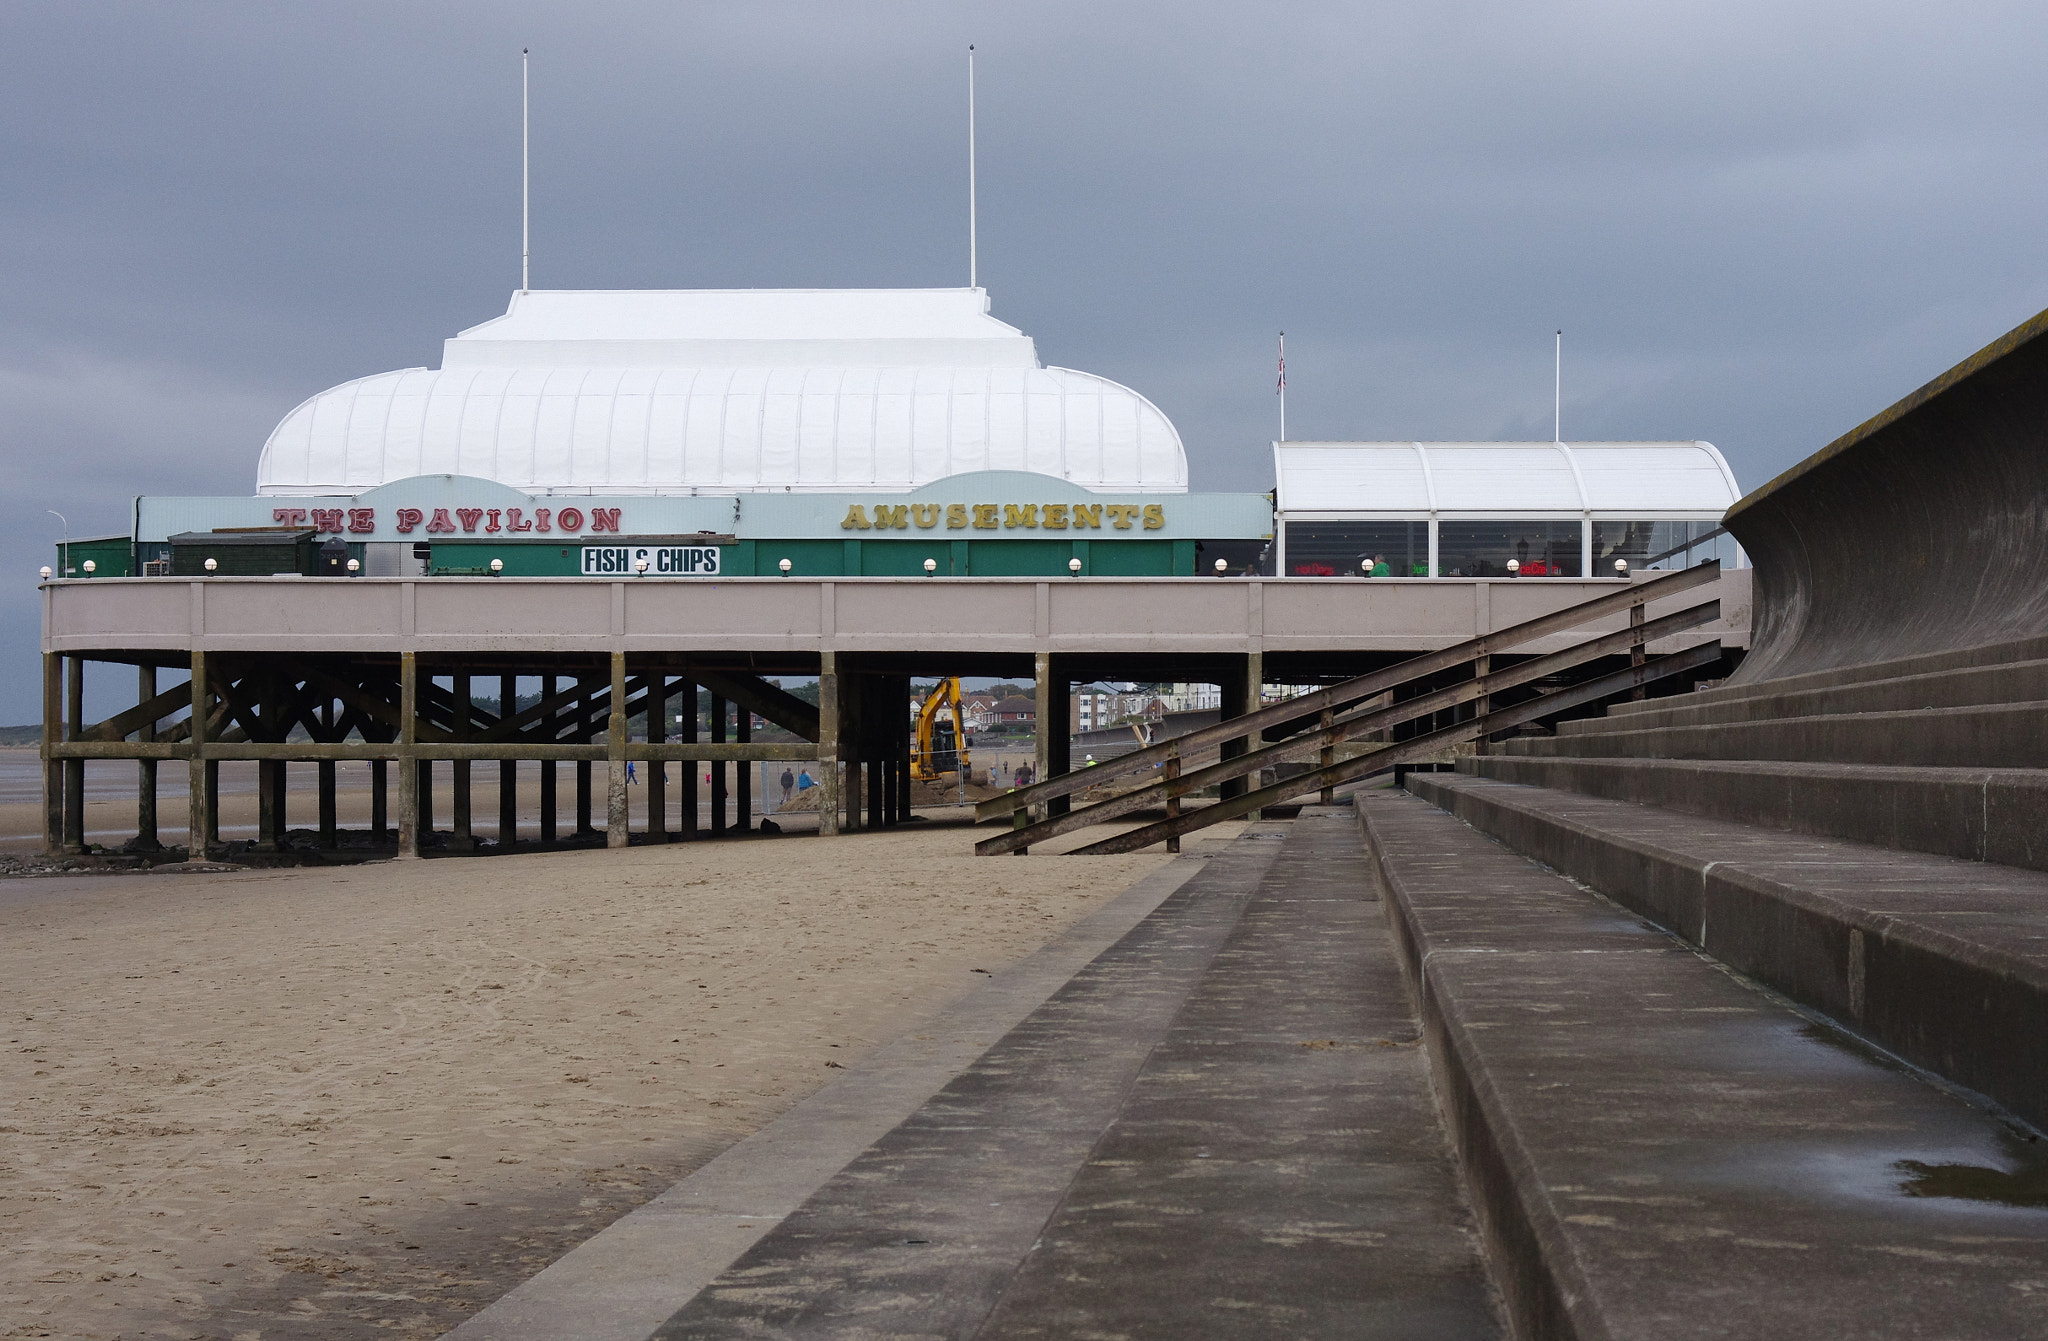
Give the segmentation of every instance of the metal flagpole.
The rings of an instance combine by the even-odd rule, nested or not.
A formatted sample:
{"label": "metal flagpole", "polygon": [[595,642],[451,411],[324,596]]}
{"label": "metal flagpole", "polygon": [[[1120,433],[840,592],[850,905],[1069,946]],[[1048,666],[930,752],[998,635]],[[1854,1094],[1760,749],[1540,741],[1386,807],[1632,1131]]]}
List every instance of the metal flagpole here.
{"label": "metal flagpole", "polygon": [[1561,444],[1561,344],[1562,334],[1561,329],[1556,332],[1555,372],[1554,377],[1554,442]]}
{"label": "metal flagpole", "polygon": [[1278,381],[1276,391],[1279,398],[1280,426],[1280,441],[1285,442],[1287,438],[1286,431],[1286,388],[1284,330],[1279,333],[1278,352]]}
{"label": "metal flagpole", "polygon": [[530,49],[522,49],[522,294],[530,289],[530,92],[529,63]]}
{"label": "metal flagpole", "polygon": [[968,95],[970,242],[970,288],[978,288],[978,236],[976,158],[975,95],[975,69],[974,48],[971,43],[968,49]]}

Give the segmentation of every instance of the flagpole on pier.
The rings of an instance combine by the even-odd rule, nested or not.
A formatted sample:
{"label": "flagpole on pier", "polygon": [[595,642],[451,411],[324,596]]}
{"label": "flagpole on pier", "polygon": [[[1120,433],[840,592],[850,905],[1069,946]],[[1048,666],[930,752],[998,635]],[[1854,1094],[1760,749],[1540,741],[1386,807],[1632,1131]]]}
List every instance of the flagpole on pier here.
{"label": "flagpole on pier", "polygon": [[1285,355],[1284,330],[1279,333],[1278,350],[1278,379],[1276,391],[1279,398],[1280,440],[1284,443],[1287,439],[1286,426],[1286,395],[1287,385],[1285,369]]}

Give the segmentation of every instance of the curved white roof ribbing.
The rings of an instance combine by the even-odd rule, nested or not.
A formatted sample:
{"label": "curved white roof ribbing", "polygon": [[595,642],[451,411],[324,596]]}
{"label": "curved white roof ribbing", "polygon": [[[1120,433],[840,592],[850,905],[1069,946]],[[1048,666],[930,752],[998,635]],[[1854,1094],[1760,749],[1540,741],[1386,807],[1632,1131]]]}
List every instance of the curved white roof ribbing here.
{"label": "curved white roof ribbing", "polygon": [[1039,365],[1031,339],[989,316],[982,290],[912,291],[714,291],[515,294],[508,314],[446,341],[442,370],[413,369],[358,379],[314,396],[291,412],[270,436],[258,467],[258,493],[272,496],[349,492],[420,474],[452,473],[491,479],[533,493],[714,493],[759,491],[903,491],[967,470],[1032,470],[1101,492],[1185,492],[1185,451],[1171,422],[1140,394],[1098,376]]}
{"label": "curved white roof ribbing", "polygon": [[1484,513],[1529,516],[1549,513],[1650,515],[1663,513],[1718,514],[1741,496],[1731,471],[1711,443],[1697,442],[1563,443],[1286,442],[1273,445],[1281,513]]}

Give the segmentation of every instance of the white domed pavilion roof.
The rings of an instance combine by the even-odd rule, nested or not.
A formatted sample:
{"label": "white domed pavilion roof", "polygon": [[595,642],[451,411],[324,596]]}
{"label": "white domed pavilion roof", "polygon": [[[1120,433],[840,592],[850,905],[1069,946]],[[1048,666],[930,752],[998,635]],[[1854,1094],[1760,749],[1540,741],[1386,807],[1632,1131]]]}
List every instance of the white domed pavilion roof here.
{"label": "white domed pavilion roof", "polygon": [[362,378],[320,393],[296,408],[272,433],[258,466],[260,495],[349,493],[419,474],[459,474],[495,480],[530,493],[718,493],[760,491],[903,491],[970,470],[1026,470],[1102,492],[1185,492],[1186,455],[1173,424],[1142,395],[1101,377],[1039,365],[1031,339],[989,316],[982,290],[534,292],[515,294],[507,314],[446,341],[442,369],[413,369]]}

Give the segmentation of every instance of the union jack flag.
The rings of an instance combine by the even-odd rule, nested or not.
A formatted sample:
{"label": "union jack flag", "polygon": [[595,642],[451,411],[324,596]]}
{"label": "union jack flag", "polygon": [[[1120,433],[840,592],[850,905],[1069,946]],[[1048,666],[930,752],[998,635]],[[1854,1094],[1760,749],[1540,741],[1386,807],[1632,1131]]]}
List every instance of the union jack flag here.
{"label": "union jack flag", "polygon": [[1279,339],[1278,379],[1276,387],[1276,394],[1284,394],[1286,387],[1284,343],[1284,332]]}

